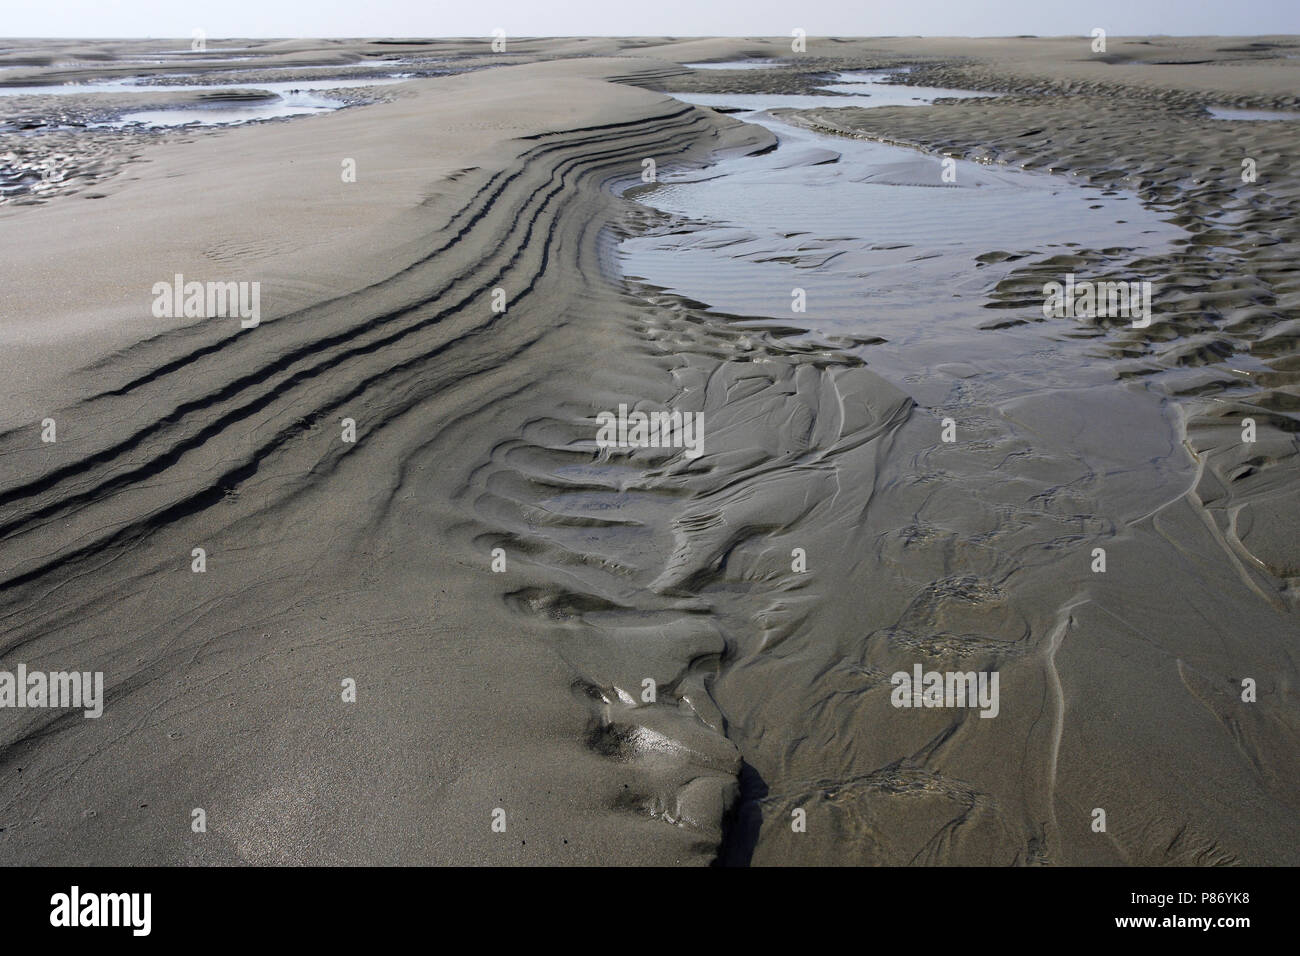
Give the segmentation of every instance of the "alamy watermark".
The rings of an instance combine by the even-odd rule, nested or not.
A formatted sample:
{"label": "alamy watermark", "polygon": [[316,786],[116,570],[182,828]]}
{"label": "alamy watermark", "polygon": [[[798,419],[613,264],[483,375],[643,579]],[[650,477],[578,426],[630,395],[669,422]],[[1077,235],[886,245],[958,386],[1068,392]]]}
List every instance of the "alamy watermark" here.
{"label": "alamy watermark", "polygon": [[1131,318],[1133,328],[1145,328],[1150,325],[1152,285],[1150,281],[1076,281],[1075,275],[1071,273],[1066,276],[1065,284],[1051,280],[1043,285],[1044,302],[1043,309],[1044,318],[1074,317],[1079,318]]}
{"label": "alamy watermark", "polygon": [[103,692],[104,676],[102,672],[56,672],[28,671],[25,664],[19,663],[15,672],[0,671],[0,708],[83,708],[85,718],[99,718],[103,712]]}
{"label": "alamy watermark", "polygon": [[57,928],[100,927],[129,927],[135,937],[149,936],[151,929],[152,894],[147,892],[113,893],[83,892],[74,884],[68,893],[55,893],[50,900],[51,908],[50,925]]}
{"label": "alamy watermark", "polygon": [[896,708],[944,707],[953,708],[967,707],[980,709],[980,718],[995,718],[999,712],[999,675],[997,671],[985,672],[923,671],[921,664],[915,664],[911,674],[903,671],[895,672],[889,680],[895,689],[891,692],[891,703]]}
{"label": "alamy watermark", "polygon": [[685,457],[695,459],[702,456],[703,430],[703,412],[654,412],[628,411],[627,404],[619,404],[618,412],[602,411],[596,417],[600,425],[595,442],[599,448],[630,447],[683,448]]}
{"label": "alamy watermark", "polygon": [[190,318],[239,317],[241,328],[255,328],[260,323],[260,282],[236,281],[185,281],[183,274],[175,274],[173,283],[160,281],[154,284],[151,291],[155,298],[152,307],[152,314],[159,318]]}

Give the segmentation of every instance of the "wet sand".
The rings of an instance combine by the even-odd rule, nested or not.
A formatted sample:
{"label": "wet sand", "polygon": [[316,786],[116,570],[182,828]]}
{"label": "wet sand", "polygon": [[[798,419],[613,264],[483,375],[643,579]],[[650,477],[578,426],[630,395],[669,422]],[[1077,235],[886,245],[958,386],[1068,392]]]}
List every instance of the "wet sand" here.
{"label": "wet sand", "polygon": [[[458,73],[384,87],[385,102],[248,127],[96,141],[97,181],[1,208],[5,399],[0,437],[1,666],[105,672],[105,715],[0,709],[0,855],[15,863],[1272,864],[1297,862],[1296,469],[1295,124],[1211,120],[1206,105],[1293,109],[1296,39],[1111,41],[1115,62],[1090,61],[1086,40],[810,40],[806,59],[788,57],[788,40],[520,40],[504,66],[478,40],[391,46],[455,61]],[[1126,189],[1184,233],[1158,252],[1098,245],[1061,222],[1058,241],[980,250],[958,309],[945,286],[828,332],[818,316],[721,308],[621,275],[621,242],[672,229],[640,177],[648,157],[668,180],[776,148],[770,130],[663,92],[819,94],[837,71],[908,65],[907,83],[1004,93],[928,106],[783,112],[783,123],[908,146],[929,166],[946,155]],[[1064,272],[1139,274],[1157,286],[1152,327],[1042,317],[1042,283]],[[596,447],[596,415],[620,405],[704,413],[704,455]],[[154,317],[150,288],[174,276],[262,282],[261,323]],[[893,707],[889,675],[913,668],[999,673],[1000,713]],[[261,49],[271,66],[357,61],[376,45],[294,42]],[[94,79],[137,67],[66,64],[54,54],[23,69]],[[782,56],[795,64],[764,70],[689,70],[682,63]],[[84,136],[59,134],[67,169],[78,168]],[[902,335],[909,322],[941,325],[933,337]],[[1241,155],[1257,159],[1258,181],[1241,183]],[[1239,440],[1244,414],[1257,421],[1258,441]],[[1094,547],[1107,549],[1107,573],[1090,571]],[[40,441],[44,418],[57,420],[58,441]]]}

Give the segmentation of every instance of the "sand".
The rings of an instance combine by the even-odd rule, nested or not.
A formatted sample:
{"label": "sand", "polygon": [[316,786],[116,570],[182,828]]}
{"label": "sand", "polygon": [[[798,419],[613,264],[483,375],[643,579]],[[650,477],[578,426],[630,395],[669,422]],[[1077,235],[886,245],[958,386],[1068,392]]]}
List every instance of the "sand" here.
{"label": "sand", "polygon": [[[1,210],[5,398],[0,422],[1,664],[105,672],[105,714],[0,710],[0,856],[18,863],[1046,864],[1297,863],[1296,466],[1294,123],[1225,124],[1204,117],[1204,105],[1293,108],[1295,64],[1273,54],[1292,39],[1111,41],[1112,61],[1090,60],[1086,40],[812,40],[804,64],[767,71],[687,71],[682,62],[788,56],[788,40],[513,41],[507,66],[473,40],[384,46],[453,60],[458,73],[383,88],[385,103],[223,131],[58,141],[70,171],[98,162],[94,177]],[[832,70],[913,64],[910,81],[1008,94],[929,107],[792,112],[789,122],[992,163],[1030,166],[1133,190],[1189,230],[1190,242],[1155,263],[1083,245],[1069,262],[1041,253],[1018,260],[984,291],[992,336],[1041,322],[1041,283],[1064,268],[1139,268],[1159,277],[1158,319],[1151,330],[1070,326],[1107,360],[1107,390],[1068,380],[1031,400],[995,400],[963,386],[973,354],[943,356],[944,377],[901,383],[854,350],[735,317],[619,276],[616,243],[663,220],[636,200],[645,157],[671,172],[773,147],[766,129],[671,99],[662,90],[810,92]],[[622,403],[705,414],[705,455],[597,449],[595,415]],[[1001,713],[893,708],[889,675],[913,665],[1000,673]],[[151,287],[174,276],[261,283],[261,323],[153,316]],[[250,43],[270,65],[356,63],[380,44]],[[963,444],[939,441],[937,419],[948,412],[974,431]],[[1258,159],[1259,182],[1240,182],[1240,155]],[[1258,422],[1258,443],[1237,440],[1245,412]],[[1095,546],[1108,548],[1108,573],[1088,571]],[[1258,681],[1258,701],[1240,701],[1241,678]],[[794,548],[808,552],[809,573],[791,569]],[[57,442],[40,441],[44,418],[56,419]],[[54,55],[30,71],[71,70]]]}

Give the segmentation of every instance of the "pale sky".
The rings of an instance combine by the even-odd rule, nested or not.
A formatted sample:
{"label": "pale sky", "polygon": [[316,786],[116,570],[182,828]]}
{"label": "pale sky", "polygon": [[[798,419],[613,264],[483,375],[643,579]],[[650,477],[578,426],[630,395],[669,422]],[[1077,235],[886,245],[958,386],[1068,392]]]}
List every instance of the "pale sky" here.
{"label": "pale sky", "polygon": [[487,36],[499,26],[510,36],[789,36],[792,28],[802,28],[811,36],[949,35],[953,36],[1084,35],[1101,26],[1110,35],[1240,35],[1300,33],[1300,0],[1245,0],[1239,3],[1210,0],[1001,0],[983,3],[954,0],[577,0],[307,0],[42,0],[4,0],[6,8],[0,18],[0,34],[11,37],[188,37],[199,27],[210,37],[426,37]]}

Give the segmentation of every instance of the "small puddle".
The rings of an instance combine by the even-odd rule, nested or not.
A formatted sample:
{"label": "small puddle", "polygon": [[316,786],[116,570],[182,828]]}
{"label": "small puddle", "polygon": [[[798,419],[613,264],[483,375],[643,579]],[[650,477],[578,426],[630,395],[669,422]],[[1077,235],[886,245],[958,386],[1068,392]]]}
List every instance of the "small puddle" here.
{"label": "small puddle", "polygon": [[889,77],[907,70],[841,72],[836,74],[836,82],[817,88],[835,95],[678,93],[672,94],[678,99],[698,106],[753,112],[779,108],[804,109],[858,107],[909,106],[928,105],[941,98],[964,98],[991,97],[999,94],[917,86],[888,82]]}
{"label": "small puddle", "polygon": [[1206,107],[1212,118],[1219,120],[1257,121],[1288,121],[1300,120],[1300,112],[1288,111],[1274,111],[1240,108]]}
{"label": "small puddle", "polygon": [[1160,253],[1186,234],[1144,207],[1128,192],[1088,188],[1056,175],[955,161],[955,182],[944,182],[941,158],[886,144],[820,134],[789,125],[765,110],[781,107],[847,105],[857,97],[813,97],[780,95],[726,96],[680,94],[682,101],[750,102],[764,110],[740,113],[738,118],[767,127],[779,138],[779,148],[769,154],[725,160],[700,172],[662,176],[660,186],[636,196],[638,201],[675,216],[681,225],[665,234],[630,238],[621,245],[624,273],[728,312],[759,317],[788,315],[792,287],[806,287],[817,306],[796,319],[824,333],[908,338],[918,334],[914,320],[918,305],[932,310],[926,326],[945,315],[959,313],[989,319],[983,291],[1014,263],[978,265],[977,256],[994,251],[1045,255],[1070,252],[1078,246]]}
{"label": "small puddle", "polygon": [[702,63],[685,63],[680,65],[691,69],[702,70],[753,70],[778,68],[791,65],[785,62],[765,60],[744,60],[740,61],[733,61]]}
{"label": "small puddle", "polygon": [[[39,95],[84,95],[106,93],[149,94],[180,90],[220,90],[253,89],[281,92],[355,88],[404,82],[409,79],[414,78],[414,74],[390,74],[371,77],[317,77],[283,81],[240,81],[240,75],[245,71],[225,71],[222,75],[231,76],[232,83],[189,82],[151,83],[136,77],[78,83],[18,86],[0,86],[0,96]],[[170,80],[183,80],[187,78],[187,74],[162,74]],[[259,69],[249,72],[260,73],[271,71]]]}
{"label": "small puddle", "polygon": [[93,125],[97,127],[120,128],[129,126],[168,127],[191,125],[236,125],[247,122],[296,116],[332,111],[344,105],[341,101],[308,93],[288,93],[274,96],[267,102],[255,101],[245,105],[207,104],[178,108],[131,112],[115,121]]}
{"label": "small puddle", "polygon": [[892,82],[890,78],[910,70],[843,71],[837,75],[837,82],[819,88],[827,91],[854,96],[868,96],[872,98],[872,106],[915,105],[929,104],[939,98],[955,98],[959,99],[1001,96],[996,93],[916,86]]}
{"label": "small puddle", "polygon": [[416,74],[403,73],[361,77],[319,77],[267,81],[249,80],[242,84],[239,77],[247,71],[232,71],[221,74],[232,78],[229,83],[183,82],[190,76],[170,73],[167,79],[181,82],[153,83],[139,77],[43,86],[22,86],[0,87],[0,96],[38,95],[153,94],[200,92],[231,93],[230,99],[128,112],[111,121],[89,124],[91,128],[119,128],[137,126],[160,128],[190,125],[228,125],[332,111],[347,104],[338,99],[319,95],[319,91],[366,88],[401,83],[416,78]]}

